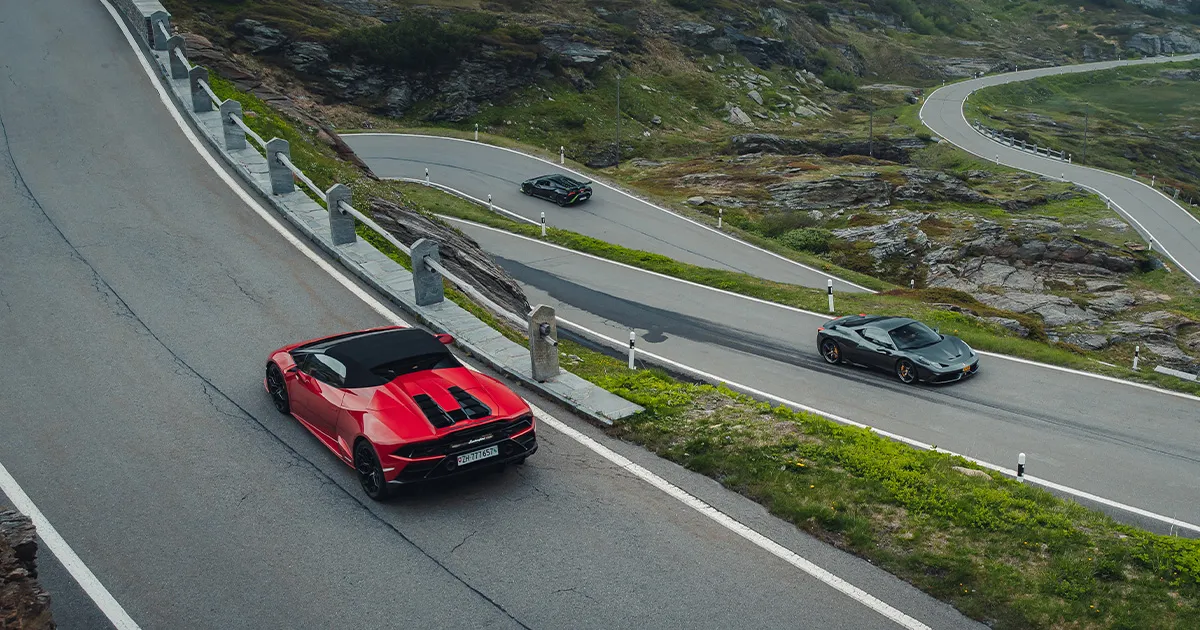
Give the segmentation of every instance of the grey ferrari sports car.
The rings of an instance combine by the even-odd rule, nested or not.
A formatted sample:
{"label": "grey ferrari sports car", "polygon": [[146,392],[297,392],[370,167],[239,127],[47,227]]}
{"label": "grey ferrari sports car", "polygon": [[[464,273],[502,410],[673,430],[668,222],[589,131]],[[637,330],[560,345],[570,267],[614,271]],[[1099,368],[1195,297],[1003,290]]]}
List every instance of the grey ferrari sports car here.
{"label": "grey ferrari sports car", "polygon": [[830,364],[851,363],[885,370],[894,374],[901,382],[910,384],[918,382],[941,383],[953,382],[976,374],[979,369],[979,357],[963,340],[943,333],[911,318],[859,314],[835,319],[818,328],[817,345],[821,356]]}

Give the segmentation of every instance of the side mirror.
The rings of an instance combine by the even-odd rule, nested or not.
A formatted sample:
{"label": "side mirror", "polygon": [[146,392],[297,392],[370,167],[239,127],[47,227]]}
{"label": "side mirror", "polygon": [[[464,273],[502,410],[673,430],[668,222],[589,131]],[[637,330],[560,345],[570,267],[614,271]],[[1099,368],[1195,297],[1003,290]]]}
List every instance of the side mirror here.
{"label": "side mirror", "polygon": [[298,364],[295,364],[289,368],[284,372],[287,374],[291,374],[299,371],[299,369],[300,369]]}
{"label": "side mirror", "polygon": [[444,333],[436,335],[437,340],[442,343],[446,345],[452,344],[455,340],[453,336],[449,334]]}

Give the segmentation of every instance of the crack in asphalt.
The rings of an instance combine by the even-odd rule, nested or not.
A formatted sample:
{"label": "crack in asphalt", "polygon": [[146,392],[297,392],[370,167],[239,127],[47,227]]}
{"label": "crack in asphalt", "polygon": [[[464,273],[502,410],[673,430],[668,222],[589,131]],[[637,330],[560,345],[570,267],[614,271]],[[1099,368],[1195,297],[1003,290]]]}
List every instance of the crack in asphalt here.
{"label": "crack in asphalt", "polygon": [[453,546],[448,553],[448,555],[451,555],[461,547],[469,540],[477,534],[479,530],[473,530],[464,537],[462,541]]}
{"label": "crack in asphalt", "polygon": [[[185,370],[184,374],[199,380],[213,407],[221,414],[242,421],[249,420],[270,436],[294,458],[293,465],[306,468],[326,485],[335,486],[346,498],[355,503],[375,521],[394,532],[397,536],[464,587],[525,630],[532,630],[503,605],[453,571],[445,564],[403,532],[395,525],[378,514],[362,500],[337,483],[332,476],[302,455],[248,410],[243,407],[186,361],[160,338],[101,275],[92,263],[88,261],[54,221],[32,191],[12,156],[8,133],[2,116],[0,116],[0,130],[6,161],[12,170],[13,186],[21,196],[31,202],[67,246],[69,255],[84,265],[92,275],[91,284],[115,315],[130,322],[137,333],[151,338],[170,355],[179,368]],[[243,416],[232,415],[215,405],[218,398],[235,407]]]}

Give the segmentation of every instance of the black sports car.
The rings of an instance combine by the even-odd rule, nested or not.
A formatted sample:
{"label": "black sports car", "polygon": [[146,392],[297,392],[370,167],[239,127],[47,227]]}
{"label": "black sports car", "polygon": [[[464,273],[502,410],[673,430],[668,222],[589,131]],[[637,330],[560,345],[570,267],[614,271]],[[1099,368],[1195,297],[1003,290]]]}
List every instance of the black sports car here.
{"label": "black sports car", "polygon": [[581,182],[561,174],[550,174],[529,179],[521,183],[521,193],[553,201],[561,206],[566,206],[581,202],[590,198],[592,194],[592,189],[589,182]]}
{"label": "black sports car", "polygon": [[977,373],[979,368],[978,356],[967,344],[957,337],[943,334],[911,318],[864,315],[835,318],[818,329],[817,344],[822,357],[830,364],[850,363],[879,368],[892,372],[904,383],[926,382],[943,383],[957,381]]}

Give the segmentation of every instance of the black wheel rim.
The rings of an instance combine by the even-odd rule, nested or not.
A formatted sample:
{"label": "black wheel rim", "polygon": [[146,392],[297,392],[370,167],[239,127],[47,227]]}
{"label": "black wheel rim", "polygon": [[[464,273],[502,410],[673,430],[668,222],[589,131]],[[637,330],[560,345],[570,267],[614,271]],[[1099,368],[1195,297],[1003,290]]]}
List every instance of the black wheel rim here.
{"label": "black wheel rim", "polygon": [[900,380],[905,383],[912,383],[915,379],[915,371],[911,363],[906,360],[903,360],[897,364],[897,374]]}
{"label": "black wheel rim", "polygon": [[840,350],[836,342],[829,340],[825,340],[822,345],[822,355],[828,363],[837,363],[840,359]]}
{"label": "black wheel rim", "polygon": [[371,447],[365,443],[360,443],[356,450],[356,469],[365,492],[370,496],[377,496],[380,492],[384,483],[382,471],[376,461]]}
{"label": "black wheel rim", "polygon": [[268,369],[267,374],[267,381],[269,393],[276,408],[281,412],[287,410],[288,400],[288,396],[283,376],[278,367],[272,364]]}

